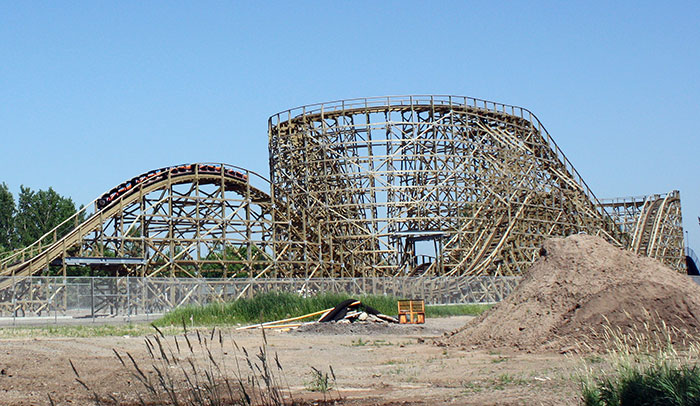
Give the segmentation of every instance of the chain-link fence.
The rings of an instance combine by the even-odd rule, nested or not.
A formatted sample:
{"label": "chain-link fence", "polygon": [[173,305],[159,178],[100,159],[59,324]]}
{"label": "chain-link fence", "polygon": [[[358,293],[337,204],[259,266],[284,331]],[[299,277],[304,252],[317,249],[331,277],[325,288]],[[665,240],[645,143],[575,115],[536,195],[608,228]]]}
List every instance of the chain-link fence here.
{"label": "chain-link fence", "polygon": [[517,284],[519,277],[505,277],[481,276],[477,277],[411,277],[375,278],[245,279],[159,278],[120,277],[27,277],[14,279],[10,277],[0,279],[0,317],[61,316],[84,317],[160,314],[180,306],[229,301],[254,295],[261,292],[288,292],[308,296],[326,292],[345,293],[353,296],[372,295],[388,295],[404,298],[422,298],[429,304],[490,303],[501,301]]}

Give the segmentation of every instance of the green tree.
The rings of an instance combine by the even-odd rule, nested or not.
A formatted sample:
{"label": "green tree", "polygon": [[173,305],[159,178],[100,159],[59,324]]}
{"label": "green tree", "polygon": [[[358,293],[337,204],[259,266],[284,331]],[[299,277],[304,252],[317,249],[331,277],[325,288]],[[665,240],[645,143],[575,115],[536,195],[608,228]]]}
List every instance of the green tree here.
{"label": "green tree", "polygon": [[[45,191],[41,190],[34,192],[29,188],[21,186],[15,217],[16,242],[18,246],[26,246],[31,244],[40,238],[44,234],[60,224],[60,223],[77,212],[76,207],[71,198],[62,197],[51,188]],[[57,237],[60,237],[72,228],[73,224],[68,224],[57,232]]]}
{"label": "green tree", "polygon": [[11,249],[13,245],[14,225],[15,206],[14,197],[5,183],[1,183],[0,186],[0,252]]}
{"label": "green tree", "polygon": [[[248,271],[243,271],[244,265],[242,263],[246,261],[247,255],[247,247],[243,245],[236,247],[228,245],[224,247],[218,245],[207,254],[206,260],[220,261],[224,264],[209,263],[202,266],[202,277],[215,278],[223,277],[225,266],[228,277],[246,277],[250,276]],[[254,270],[262,270],[265,266],[260,263],[255,263],[265,259],[264,253],[254,246],[251,246],[251,261],[255,264],[251,265]]]}

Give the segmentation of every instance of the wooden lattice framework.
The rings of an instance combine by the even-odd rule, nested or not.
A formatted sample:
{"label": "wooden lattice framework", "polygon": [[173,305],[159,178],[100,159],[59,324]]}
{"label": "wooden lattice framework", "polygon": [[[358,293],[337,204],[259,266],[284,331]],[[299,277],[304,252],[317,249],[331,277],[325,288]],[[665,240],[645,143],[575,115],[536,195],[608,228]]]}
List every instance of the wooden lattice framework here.
{"label": "wooden lattice framework", "polygon": [[[272,195],[275,203],[273,236],[278,275],[316,277],[430,275],[518,275],[536,258],[543,238],[582,232],[600,235],[621,247],[647,246],[645,238],[667,239],[644,253],[676,265],[675,237],[663,237],[669,229],[659,228],[642,240],[610,216],[535,116],[526,109],[472,98],[449,96],[404,96],[346,100],[306,106],[278,113],[268,120]],[[670,217],[668,224],[679,230],[679,222]],[[662,215],[676,216],[668,204]]]}
{"label": "wooden lattice framework", "polygon": [[645,196],[608,199],[601,200],[601,205],[614,219],[624,233],[630,236],[628,248],[637,254],[659,259],[672,268],[682,272],[686,270],[680,196],[680,192],[676,190],[666,194],[656,194]]}
{"label": "wooden lattice framework", "polygon": [[40,274],[50,267],[60,267],[65,277],[70,260],[105,261],[116,276],[169,277],[337,278],[354,277],[518,275],[537,258],[542,239],[582,232],[599,235],[616,244],[655,258],[683,271],[682,235],[679,193],[599,202],[534,114],[525,109],[466,97],[446,96],[402,96],[347,100],[306,106],[273,115],[269,121],[270,182],[251,171],[225,164],[190,164],[158,169],[129,180],[100,197],[27,248],[0,257],[0,276],[21,277]]}
{"label": "wooden lattice framework", "polygon": [[100,206],[101,199],[97,199],[30,246],[0,260],[0,276],[27,276],[45,272],[50,266],[61,267],[65,276],[71,259],[99,265],[104,262],[117,275],[185,277],[197,277],[214,276],[223,278],[257,274],[272,267],[270,237],[272,233],[271,218],[272,203],[267,193],[269,182],[255,173],[232,165],[200,163],[164,168],[126,182],[113,190],[115,196],[117,189],[121,191],[120,197],[104,207]]}

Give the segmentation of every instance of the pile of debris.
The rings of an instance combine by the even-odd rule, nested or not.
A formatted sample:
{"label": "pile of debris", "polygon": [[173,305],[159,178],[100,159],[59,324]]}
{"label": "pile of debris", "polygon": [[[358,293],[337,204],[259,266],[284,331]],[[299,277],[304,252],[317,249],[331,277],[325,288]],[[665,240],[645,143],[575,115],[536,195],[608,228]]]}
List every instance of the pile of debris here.
{"label": "pile of debris", "polygon": [[[398,319],[381,313],[377,310],[354,299],[349,299],[340,303],[332,308],[296,317],[241,327],[236,330],[242,330],[258,328],[267,329],[279,329],[285,331],[296,329],[303,326],[321,323],[350,324],[368,324],[375,323],[380,324],[399,323]],[[319,320],[308,322],[301,321],[320,315]]]}
{"label": "pile of debris", "polygon": [[359,300],[349,299],[342,302],[328,311],[317,321],[321,323],[334,322],[345,324],[358,322],[371,323],[396,323],[400,322],[396,318],[382,314],[377,310],[369,306],[362,303]]}

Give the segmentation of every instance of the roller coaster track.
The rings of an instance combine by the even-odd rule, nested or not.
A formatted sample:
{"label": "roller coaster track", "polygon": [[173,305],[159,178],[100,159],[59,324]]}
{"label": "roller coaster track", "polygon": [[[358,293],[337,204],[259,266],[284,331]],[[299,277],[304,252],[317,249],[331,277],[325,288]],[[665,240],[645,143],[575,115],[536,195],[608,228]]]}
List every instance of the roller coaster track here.
{"label": "roller coaster track", "polygon": [[[244,273],[250,276],[317,277],[360,277],[422,275],[458,276],[491,275],[518,275],[536,259],[542,239],[582,232],[599,235],[615,244],[661,260],[677,269],[683,256],[680,220],[680,198],[677,192],[630,200],[600,201],[534,114],[523,108],[473,98],[453,96],[394,96],[346,100],[300,107],[271,116],[268,127],[271,179],[258,188],[250,183],[251,172],[224,164],[187,164],[150,171],[109,190],[27,248],[0,256],[0,277],[37,275],[51,266],[61,266],[65,275],[67,261],[87,257],[108,262],[145,263],[118,268],[130,275],[137,267],[142,276],[201,276],[209,264],[222,266],[226,277]],[[241,258],[229,259],[214,255],[224,247],[233,247]],[[426,256],[415,248],[431,242],[436,252]],[[416,263],[417,257],[433,259],[434,263]],[[225,192],[233,192],[238,198],[225,197]]]}
{"label": "roller coaster track", "polygon": [[[399,96],[365,99],[353,99],[305,106],[276,114],[279,124],[274,128],[275,132],[295,134],[289,139],[297,146],[303,143],[304,138],[309,139],[309,135],[318,135],[313,132],[304,134],[308,129],[308,123],[319,122],[340,117],[350,117],[358,115],[383,114],[394,112],[418,112],[425,111],[433,113],[442,111],[449,114],[456,107],[461,109],[460,113],[474,114],[484,118],[525,128],[532,128],[545,141],[537,146],[544,147],[547,151],[539,151],[538,156],[552,156],[556,158],[557,163],[572,187],[581,189],[587,198],[597,206],[601,205],[596,196],[536,116],[528,110],[521,107],[468,97],[454,96]],[[507,133],[500,133],[508,140],[501,140],[503,144],[516,149],[522,147],[522,140]],[[604,210],[599,210],[600,216],[610,218]],[[319,144],[312,137],[309,141]],[[289,119],[284,120],[285,114]]]}
{"label": "roller coaster track", "polygon": [[295,258],[313,258],[312,264],[289,264],[291,269],[298,265],[324,276],[391,276],[416,273],[401,267],[407,251],[414,252],[403,239],[417,240],[422,235],[440,235],[442,263],[420,267],[423,272],[440,275],[467,275],[487,273],[517,275],[535,259],[539,240],[551,235],[565,235],[581,231],[601,235],[618,246],[628,246],[632,236],[621,230],[534,114],[523,108],[470,98],[453,96],[394,96],[381,98],[344,100],[296,108],[271,116],[269,124],[272,184],[277,205],[296,208],[294,213],[304,217],[297,222],[316,233],[300,244],[285,237],[294,233],[282,221],[275,229],[277,243]]}
{"label": "roller coaster track", "polygon": [[610,213],[623,231],[630,236],[629,249],[637,254],[658,259],[675,269],[680,271],[684,269],[683,241],[680,196],[679,190],[664,194],[655,194],[646,196],[610,199],[601,201],[601,207]]}
{"label": "roller coaster track", "polygon": [[[443,276],[466,290],[482,276],[518,276],[536,260],[543,239],[583,232],[601,236],[617,246],[654,258],[679,271],[686,270],[679,193],[604,200],[598,199],[535,115],[525,108],[466,97],[421,95],[353,99],[303,106],[273,115],[268,121],[270,181],[252,172],[231,165],[203,163],[187,164],[148,171],[111,189],[27,247],[0,255],[0,314],[16,314],[28,311],[41,312],[60,302],[67,309],[66,275],[85,271],[73,266],[89,266],[119,277],[110,291],[126,285],[122,276],[138,276],[156,286],[163,276],[183,278],[252,278],[236,297],[246,294],[257,278],[304,278],[303,291],[313,278]],[[43,278],[30,278],[46,272],[63,275],[49,287]],[[164,289],[153,288],[152,299],[157,303],[169,295]],[[212,279],[212,291],[223,298],[228,291]],[[196,292],[193,286],[183,299]]]}
{"label": "roller coaster track", "polygon": [[[171,239],[173,234],[174,223],[184,218],[166,218],[164,222],[159,219],[154,207],[168,202],[171,213],[176,202],[180,209],[196,205],[197,213],[186,226],[191,228],[196,226],[196,238],[203,238],[218,227],[228,224],[241,209],[226,207],[227,201],[222,194],[230,190],[243,197],[245,204],[270,205],[270,197],[266,192],[250,184],[249,177],[252,173],[240,168],[224,164],[199,163],[173,166],[152,171],[125,182],[99,197],[43,236],[33,244],[21,250],[17,250],[0,261],[0,276],[9,276],[20,277],[34,275],[49,267],[55,260],[65,258],[72,251],[81,251],[87,236],[100,230],[106,223],[129,215],[134,218],[126,234],[136,225],[157,227],[159,222],[169,225]],[[217,218],[207,219],[198,216],[203,216],[204,199],[195,197],[193,192],[199,192],[207,185],[217,194],[208,196],[216,202],[216,209],[221,208],[221,212],[213,213],[209,207],[208,215]],[[149,207],[145,207],[145,196],[161,191],[161,195]],[[173,190],[175,186],[191,184],[190,193],[177,194]],[[208,231],[200,230],[196,225],[206,220],[216,225]],[[127,213],[127,208],[143,205],[141,214]],[[148,239],[143,237],[134,237],[133,239]],[[184,231],[192,235],[194,231]],[[181,255],[182,251],[171,256]],[[94,208],[94,213],[88,213]],[[108,239],[102,236],[103,241]]]}

